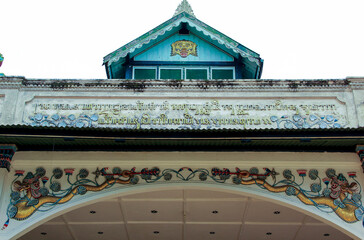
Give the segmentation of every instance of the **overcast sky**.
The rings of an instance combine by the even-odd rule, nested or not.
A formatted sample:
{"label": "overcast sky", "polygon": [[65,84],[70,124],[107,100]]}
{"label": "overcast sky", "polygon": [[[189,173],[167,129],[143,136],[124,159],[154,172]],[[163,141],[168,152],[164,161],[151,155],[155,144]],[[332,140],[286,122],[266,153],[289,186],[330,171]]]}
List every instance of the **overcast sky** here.
{"label": "overcast sky", "polygon": [[[181,0],[61,0],[0,0],[0,51],[5,58],[0,71],[9,76],[24,76],[28,78],[62,78],[105,79],[106,75],[102,62],[104,56],[131,41],[172,17]],[[350,76],[364,76],[364,0],[208,0],[189,0],[197,18],[256,52],[264,59],[263,79],[303,79],[344,78]]]}

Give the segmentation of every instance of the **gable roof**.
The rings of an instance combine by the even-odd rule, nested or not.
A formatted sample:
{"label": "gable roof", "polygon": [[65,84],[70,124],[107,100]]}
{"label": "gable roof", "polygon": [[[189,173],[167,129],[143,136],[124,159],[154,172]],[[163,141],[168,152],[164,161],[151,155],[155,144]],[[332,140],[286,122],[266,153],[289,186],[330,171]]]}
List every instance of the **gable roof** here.
{"label": "gable roof", "polygon": [[260,76],[262,69],[263,61],[258,54],[208,25],[196,18],[193,13],[192,9],[186,0],[183,0],[177,9],[174,16],[170,19],[134,40],[114,51],[104,57],[103,64],[110,65],[126,58],[127,56],[132,57],[158,42],[164,39],[179,30],[182,23],[187,23],[191,30],[213,44],[232,55],[238,59],[241,58],[246,60],[257,68]]}

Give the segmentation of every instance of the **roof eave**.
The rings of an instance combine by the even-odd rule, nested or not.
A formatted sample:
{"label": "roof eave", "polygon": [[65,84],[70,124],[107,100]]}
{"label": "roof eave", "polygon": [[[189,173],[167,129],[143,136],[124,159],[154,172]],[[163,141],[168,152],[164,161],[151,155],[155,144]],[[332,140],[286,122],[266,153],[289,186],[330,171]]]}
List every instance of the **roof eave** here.
{"label": "roof eave", "polygon": [[93,128],[70,128],[48,127],[34,127],[18,125],[19,126],[0,126],[1,131],[0,140],[0,144],[16,144],[20,151],[165,151],[163,150],[172,151],[308,151],[355,152],[356,145],[364,145],[364,128],[350,129],[306,129],[286,130],[278,129],[234,130],[230,129],[210,130],[177,130],[139,129]]}

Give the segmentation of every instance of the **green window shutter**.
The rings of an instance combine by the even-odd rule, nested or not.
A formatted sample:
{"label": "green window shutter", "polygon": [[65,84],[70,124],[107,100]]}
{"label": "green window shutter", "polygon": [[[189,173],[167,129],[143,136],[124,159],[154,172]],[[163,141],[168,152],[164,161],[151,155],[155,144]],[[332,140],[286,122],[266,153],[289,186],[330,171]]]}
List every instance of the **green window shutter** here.
{"label": "green window shutter", "polygon": [[232,79],[234,78],[233,69],[212,69],[212,79]]}
{"label": "green window shutter", "polygon": [[207,70],[208,69],[186,69],[186,79],[208,79]]}
{"label": "green window shutter", "polygon": [[160,72],[160,79],[173,79],[177,80],[182,79],[182,73],[181,69],[161,69]]}
{"label": "green window shutter", "polygon": [[134,69],[134,79],[156,79],[156,69]]}

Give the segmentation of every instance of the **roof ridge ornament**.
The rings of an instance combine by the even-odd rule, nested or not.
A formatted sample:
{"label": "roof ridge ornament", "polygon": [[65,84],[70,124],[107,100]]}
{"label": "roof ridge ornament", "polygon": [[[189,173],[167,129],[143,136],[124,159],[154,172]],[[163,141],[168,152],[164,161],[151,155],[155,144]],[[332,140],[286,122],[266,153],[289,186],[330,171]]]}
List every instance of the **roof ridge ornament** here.
{"label": "roof ridge ornament", "polygon": [[173,17],[183,12],[185,12],[194,17],[196,17],[193,12],[191,5],[189,4],[187,0],[183,0],[178,6],[173,16]]}

